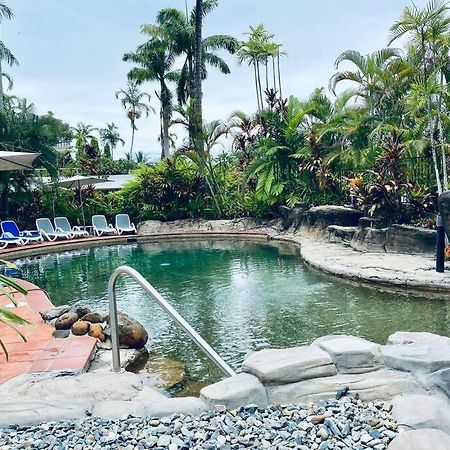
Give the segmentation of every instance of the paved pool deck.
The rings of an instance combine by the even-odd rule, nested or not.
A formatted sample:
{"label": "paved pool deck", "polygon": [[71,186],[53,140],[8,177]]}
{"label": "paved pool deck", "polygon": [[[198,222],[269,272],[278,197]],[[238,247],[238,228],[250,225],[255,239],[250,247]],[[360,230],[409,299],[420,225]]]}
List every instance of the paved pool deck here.
{"label": "paved pool deck", "polygon": [[86,336],[73,336],[63,339],[53,337],[54,327],[48,324],[44,323],[39,313],[52,308],[53,306],[46,293],[33,284],[23,280],[17,280],[29,293],[25,296],[15,291],[10,292],[18,304],[16,308],[7,295],[0,295],[0,306],[6,308],[30,322],[29,326],[22,325],[14,327],[23,334],[26,339],[25,342],[16,331],[4,323],[0,322],[0,337],[8,350],[8,360],[2,349],[0,349],[0,384],[21,374],[62,371],[69,371],[75,373],[82,373],[88,366],[95,349],[96,339]]}

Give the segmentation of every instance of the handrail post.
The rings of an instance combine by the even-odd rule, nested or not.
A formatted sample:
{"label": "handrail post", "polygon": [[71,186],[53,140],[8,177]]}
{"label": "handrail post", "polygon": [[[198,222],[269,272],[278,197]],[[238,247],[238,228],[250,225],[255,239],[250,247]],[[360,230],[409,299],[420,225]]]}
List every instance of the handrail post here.
{"label": "handrail post", "polygon": [[187,322],[167,301],[141,274],[131,267],[125,266],[119,266],[111,276],[108,283],[108,297],[112,345],[113,367],[114,371],[118,373],[121,369],[120,364],[120,353],[119,349],[117,309],[115,287],[117,278],[122,274],[127,274],[137,282],[146,292],[149,296],[155,300],[158,304],[175,322],[204,352],[213,363],[227,376],[231,376],[236,375],[234,371]]}

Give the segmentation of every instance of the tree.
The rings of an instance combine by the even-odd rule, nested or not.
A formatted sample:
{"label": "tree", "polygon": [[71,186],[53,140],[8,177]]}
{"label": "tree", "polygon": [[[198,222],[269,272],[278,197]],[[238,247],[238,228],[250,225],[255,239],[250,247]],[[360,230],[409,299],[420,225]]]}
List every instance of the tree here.
{"label": "tree", "polygon": [[120,100],[122,105],[125,110],[130,121],[132,131],[132,135],[130,149],[131,154],[133,150],[135,132],[137,129],[136,122],[144,112],[148,118],[148,113],[152,110],[151,106],[144,102],[146,98],[149,103],[151,98],[149,94],[140,91],[136,83],[129,81],[126,89],[122,89],[116,92],[116,98]]}
{"label": "tree", "polygon": [[73,136],[75,140],[75,146],[77,150],[77,159],[80,160],[86,158],[86,150],[91,140],[95,137],[93,133],[97,130],[96,128],[91,125],[83,123],[84,122],[80,122],[72,129],[73,133]]}
{"label": "tree", "polygon": [[[198,27],[205,17],[218,6],[218,0],[202,0],[201,4],[197,4],[190,14],[174,8],[165,8],[158,12],[156,21],[170,41],[175,55],[184,57],[184,61],[177,80],[177,98],[180,105],[189,107],[193,113],[193,103],[198,95],[195,91],[195,57],[200,51],[200,41],[196,43]],[[224,74],[230,74],[230,68],[223,58],[216,53],[224,50],[233,55],[238,47],[238,41],[233,37],[226,35],[212,35],[201,39],[201,60],[197,66],[201,71],[202,80],[206,79],[208,73],[207,68],[210,66],[218,69]],[[196,134],[201,132],[201,126],[195,126],[191,117],[190,120],[189,134],[191,146],[195,144]],[[197,12],[201,8],[202,16],[197,18]]]}
{"label": "tree", "polygon": [[203,126],[202,101],[202,69],[203,53],[202,38],[203,16],[203,0],[196,0],[195,15],[195,35],[194,58],[194,93],[193,98],[194,102],[193,107],[194,118],[193,122],[194,128],[194,135],[195,139],[194,144],[197,151],[204,151]]}
{"label": "tree", "polygon": [[[11,80],[9,76],[3,73],[2,62],[6,62],[8,66],[18,65],[18,61],[12,53],[1,40],[0,43],[0,113],[4,113],[4,103],[3,99],[4,95],[3,80],[3,76],[9,77],[9,82],[11,87]],[[0,23],[5,19],[9,20],[13,18],[13,12],[3,1],[0,5]]]}
{"label": "tree", "polygon": [[168,81],[176,81],[178,78],[177,73],[172,71],[172,67],[175,61],[175,55],[169,38],[162,27],[154,25],[144,25],[142,28],[142,33],[150,37],[150,40],[139,46],[135,52],[125,54],[122,60],[138,64],[128,74],[129,79],[137,84],[140,84],[146,81],[155,81],[159,83],[159,92],[155,91],[156,95],[160,102],[160,127],[161,143],[162,147],[161,154],[162,159],[168,157],[170,154],[171,141],[169,131],[173,108],[172,102],[173,96],[167,84]]}
{"label": "tree", "polygon": [[[410,36],[410,45],[414,48],[413,52],[420,62],[421,70],[421,82],[428,93],[426,100],[427,105],[428,123],[427,133],[430,141],[433,163],[437,183],[438,195],[449,188],[447,172],[447,163],[445,151],[443,128],[441,120],[443,100],[441,94],[435,95],[433,87],[437,80],[441,84],[445,75],[438,57],[438,48],[450,31],[450,19],[447,15],[448,4],[442,0],[430,0],[423,10],[419,9],[416,5],[405,8],[400,19],[392,25],[389,45],[405,36]],[[442,180],[437,159],[437,148],[440,144],[442,163]],[[436,140],[436,134],[440,135],[440,143]]]}
{"label": "tree", "polygon": [[100,137],[104,146],[108,145],[109,147],[111,157],[113,160],[114,154],[114,150],[120,142],[122,146],[126,143],[120,136],[118,127],[113,123],[106,123],[105,128],[100,129]]}

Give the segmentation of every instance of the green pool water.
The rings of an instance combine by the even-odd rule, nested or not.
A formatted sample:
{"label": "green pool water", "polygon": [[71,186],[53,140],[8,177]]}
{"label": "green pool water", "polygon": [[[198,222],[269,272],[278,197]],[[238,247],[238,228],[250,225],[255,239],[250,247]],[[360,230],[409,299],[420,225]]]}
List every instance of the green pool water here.
{"label": "green pool water", "polygon": [[[238,368],[247,352],[269,347],[285,347],[308,343],[320,336],[332,333],[350,333],[384,344],[389,334],[399,330],[426,331],[447,335],[450,321],[450,302],[446,300],[433,300],[380,292],[374,289],[344,283],[311,270],[302,263],[296,248],[287,244],[279,244],[221,240],[209,241],[184,240],[161,243],[118,245],[71,251],[15,261],[24,278],[38,285],[48,292],[54,304],[83,304],[95,309],[107,310],[107,281],[112,272],[120,265],[128,265],[139,271],[162,294],[232,367]],[[139,320],[148,330],[150,337],[149,347],[157,353],[173,357],[186,363],[193,378],[202,381],[213,381],[221,376],[208,360],[160,309],[140,289],[134,281],[128,278],[120,278],[117,291],[118,308]]]}

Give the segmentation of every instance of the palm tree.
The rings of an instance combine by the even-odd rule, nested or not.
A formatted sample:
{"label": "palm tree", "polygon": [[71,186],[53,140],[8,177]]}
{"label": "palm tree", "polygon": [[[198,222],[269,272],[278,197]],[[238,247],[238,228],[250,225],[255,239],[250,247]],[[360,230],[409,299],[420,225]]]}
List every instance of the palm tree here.
{"label": "palm tree", "polygon": [[116,98],[120,100],[123,107],[126,111],[128,119],[129,118],[132,130],[132,136],[130,150],[130,154],[132,154],[134,142],[135,131],[137,131],[136,122],[144,112],[148,118],[149,111],[152,111],[151,106],[144,102],[146,98],[149,102],[151,98],[149,94],[140,91],[136,83],[129,81],[126,89],[122,89],[116,92]]}
{"label": "palm tree", "polygon": [[203,122],[202,105],[202,63],[203,59],[202,54],[203,54],[202,37],[203,15],[203,0],[196,0],[195,15],[195,34],[194,57],[194,81],[193,85],[194,89],[193,94],[194,105],[193,106],[194,118],[193,122],[194,126],[194,133],[195,139],[194,143],[197,151],[203,151],[204,147],[204,143],[202,126]]}
{"label": "palm tree", "polygon": [[[165,33],[172,45],[173,51],[176,56],[183,55],[184,59],[183,65],[180,71],[177,84],[177,98],[180,105],[189,105],[191,100],[195,99],[200,107],[202,102],[198,103],[198,80],[196,93],[194,69],[196,69],[195,58],[200,52],[200,43],[197,31],[200,24],[207,15],[218,6],[218,0],[203,0],[197,4],[190,14],[174,8],[166,8],[159,11],[157,17],[157,23]],[[207,65],[218,69],[224,74],[230,74],[230,69],[226,62],[215,52],[224,50],[233,55],[238,48],[238,41],[233,37],[226,35],[213,35],[203,38],[201,35],[201,59],[197,66],[201,71],[201,79],[207,79]],[[196,139],[195,135],[200,129],[191,125],[189,128],[190,142],[192,145]],[[202,13],[201,17],[197,17],[197,13],[200,9]]]}
{"label": "palm tree", "polygon": [[[249,36],[248,40],[240,43],[237,53],[239,64],[245,62],[253,66],[258,109],[259,113],[263,108],[263,93],[260,70],[262,64],[265,68],[265,90],[269,90],[269,60],[272,60],[272,73],[273,83],[272,88],[279,93],[282,98],[281,84],[280,57],[287,54],[281,51],[282,46],[272,41],[274,35],[269,33],[261,23],[255,27],[250,26],[250,32],[245,34]],[[274,63],[277,59],[277,64]]]}
{"label": "palm tree", "polygon": [[168,81],[175,81],[178,79],[177,72],[172,72],[172,67],[175,61],[175,57],[170,40],[162,28],[154,25],[144,25],[142,28],[142,33],[150,37],[150,40],[139,46],[135,52],[125,54],[123,60],[138,65],[128,72],[128,78],[134,82],[140,84],[146,81],[157,81],[159,84],[159,92],[155,91],[156,95],[160,101],[160,113],[161,143],[162,147],[161,154],[162,159],[168,157],[170,154],[171,141],[169,131],[173,108],[172,102],[173,96],[167,84]]}
{"label": "palm tree", "polygon": [[118,127],[113,123],[106,123],[105,128],[100,129],[100,136],[101,140],[104,145],[108,145],[111,151],[111,157],[113,160],[113,153],[118,144],[121,142],[122,146],[126,143],[120,136]]}
{"label": "palm tree", "polygon": [[[420,60],[422,83],[426,92],[431,93],[427,96],[428,134],[431,146],[433,163],[439,195],[448,188],[447,164],[443,139],[441,117],[442,95],[431,95],[434,90],[432,87],[436,80],[442,81],[444,77],[439,62],[438,53],[439,43],[444,40],[450,29],[450,18],[446,15],[449,8],[448,3],[442,0],[430,0],[424,9],[420,9],[415,5],[405,8],[400,19],[392,25],[389,45],[406,35],[410,36],[410,45],[415,49],[414,53]],[[437,159],[436,129],[442,135],[442,139],[440,144],[442,160],[443,176],[441,181]],[[448,51],[446,57],[448,64]]]}
{"label": "palm tree", "polygon": [[[3,77],[2,62],[6,62],[9,66],[18,65],[18,61],[12,53],[1,40],[0,42],[0,113],[4,113],[4,103],[3,99],[4,95],[3,81]],[[11,20],[14,15],[12,11],[3,1],[0,5],[0,22],[6,19]],[[11,81],[9,78],[10,85],[11,87]]]}
{"label": "palm tree", "polygon": [[80,122],[72,129],[75,142],[75,146],[77,150],[77,158],[82,159],[85,155],[87,146],[88,146],[90,141],[95,137],[93,133],[97,129],[91,125],[83,123],[84,122]]}

